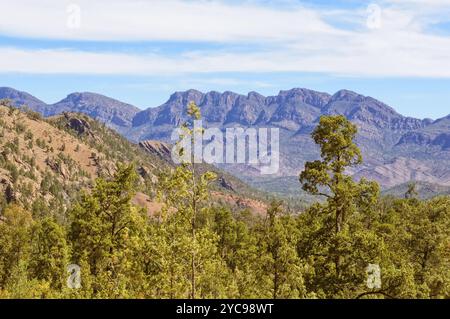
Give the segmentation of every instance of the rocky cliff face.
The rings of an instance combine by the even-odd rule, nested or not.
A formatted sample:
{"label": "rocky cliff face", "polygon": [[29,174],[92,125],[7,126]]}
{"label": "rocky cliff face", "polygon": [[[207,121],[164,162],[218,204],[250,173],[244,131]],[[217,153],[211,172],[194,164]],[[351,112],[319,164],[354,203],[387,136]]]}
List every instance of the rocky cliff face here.
{"label": "rocky cliff face", "polygon": [[297,129],[301,123],[310,123],[321,114],[321,110],[327,103],[330,97],[328,94],[304,89],[294,89],[289,91],[281,91],[279,96],[265,97],[255,92],[251,92],[247,95],[241,95],[231,92],[220,93],[216,92],[201,93],[195,90],[174,93],[167,102],[156,108],[150,108],[135,115],[133,122],[133,127],[138,128],[144,126],[178,125],[181,121],[187,121],[186,106],[189,102],[193,101],[201,108],[203,120],[207,123],[222,126],[237,124],[244,126],[273,124],[293,130]]}
{"label": "rocky cliff face", "polygon": [[141,142],[140,141],[139,146],[147,152],[151,154],[153,154],[165,160],[170,162],[171,160],[171,147],[169,144],[157,141],[146,140]]}
{"label": "rocky cliff face", "polygon": [[422,146],[426,149],[427,148],[434,147],[435,150],[450,150],[450,116],[437,120],[417,130],[409,132],[402,136],[397,145],[402,146],[415,145]]}

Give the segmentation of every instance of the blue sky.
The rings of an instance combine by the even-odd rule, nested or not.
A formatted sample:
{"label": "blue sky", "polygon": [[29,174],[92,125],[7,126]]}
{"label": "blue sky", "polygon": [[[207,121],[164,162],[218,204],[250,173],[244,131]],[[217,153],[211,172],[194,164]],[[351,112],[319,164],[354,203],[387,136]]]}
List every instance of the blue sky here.
{"label": "blue sky", "polygon": [[107,95],[143,108],[157,106],[165,102],[172,92],[190,89],[225,91],[229,90],[244,94],[250,91],[256,91],[266,95],[275,95],[280,90],[301,87],[332,93],[344,88],[375,97],[392,106],[401,113],[409,116],[437,118],[450,114],[450,0],[386,0],[372,1],[282,0],[276,1],[162,0],[71,0],[14,1],[0,0],[0,11],[10,13],[0,18],[0,86],[8,86],[28,92],[47,102],[55,102],[75,91],[91,91]]}

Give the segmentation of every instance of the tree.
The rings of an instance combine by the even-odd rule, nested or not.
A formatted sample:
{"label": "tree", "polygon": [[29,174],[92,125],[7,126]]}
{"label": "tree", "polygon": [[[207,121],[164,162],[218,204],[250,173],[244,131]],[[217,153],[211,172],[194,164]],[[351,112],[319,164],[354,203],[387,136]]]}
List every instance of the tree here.
{"label": "tree", "polygon": [[69,236],[72,243],[73,259],[75,263],[85,262],[89,268],[82,271],[92,274],[92,288],[94,294],[110,296],[127,296],[127,289],[132,284],[129,280],[133,271],[133,263],[131,259],[136,249],[135,245],[140,241],[134,239],[141,234],[136,224],[141,212],[131,204],[135,191],[137,177],[133,164],[119,167],[112,180],[97,179],[91,194],[85,193],[79,203],[74,206],[71,212],[71,222]]}
{"label": "tree", "polygon": [[413,182],[408,184],[408,189],[406,193],[405,194],[405,199],[409,199],[414,198],[418,196],[417,185],[417,184]]}
{"label": "tree", "polygon": [[53,298],[57,297],[56,291],[51,288],[49,283],[45,281],[41,281],[34,278],[30,278],[28,271],[28,260],[20,260],[19,263],[12,268],[11,273],[8,279],[3,293],[2,294],[0,290],[0,296],[3,294],[8,298],[15,299],[23,298],[21,299],[31,299],[33,298],[38,299]]}
{"label": "tree", "polygon": [[0,225],[0,288],[4,288],[11,274],[12,270],[19,266],[21,262],[28,263],[31,245],[30,232],[34,222],[30,213],[17,205],[11,205],[6,207],[1,216]]}
{"label": "tree", "polygon": [[66,234],[64,228],[48,217],[34,225],[32,232],[32,242],[30,263],[29,265],[31,277],[49,282],[52,288],[60,291],[65,283],[66,268],[69,263],[69,248],[66,241]]}
{"label": "tree", "polygon": [[379,227],[379,232],[384,237],[384,241],[389,245],[389,249],[392,253],[391,258],[396,265],[396,269],[401,271],[394,280],[392,293],[400,297],[413,298],[448,298],[450,294],[450,230],[450,202],[448,198],[441,197],[426,201],[421,201],[416,199],[402,200],[397,199],[391,206],[385,218],[389,218],[383,227]]}
{"label": "tree", "polygon": [[[268,275],[262,271],[263,262],[260,255],[267,256],[261,245],[263,224],[262,218],[258,216],[250,216],[247,210],[235,212],[226,207],[218,207],[213,210],[213,217],[212,230],[219,236],[218,247],[218,251],[222,260],[224,260],[233,278],[233,281],[229,281],[228,285],[236,284],[236,297],[241,298],[261,298],[270,296],[270,287],[262,278],[267,279]],[[251,219],[255,223],[250,223]],[[230,295],[227,297],[232,297],[235,295]]]}
{"label": "tree", "polygon": [[[189,160],[183,162],[171,172],[160,177],[158,197],[164,206],[161,212],[161,218],[168,241],[168,246],[173,255],[169,258],[168,266],[171,296],[174,296],[174,283],[181,285],[180,289],[183,290],[180,278],[189,278],[189,298],[220,296],[220,279],[228,273],[224,263],[219,257],[217,249],[218,236],[206,224],[211,214],[211,208],[209,203],[209,188],[211,183],[216,177],[214,173],[208,171],[202,174],[197,171],[197,166],[191,157]],[[199,120],[201,116],[199,108],[192,101],[188,107],[188,114],[195,120]],[[186,122],[183,126],[184,134],[194,142],[194,135],[201,132],[194,132]],[[178,143],[178,151],[181,156],[186,151]],[[179,265],[189,265],[188,268]]]}
{"label": "tree", "polygon": [[289,216],[282,216],[282,203],[274,201],[268,209],[261,240],[261,246],[264,250],[264,257],[261,261],[265,273],[269,275],[271,284],[270,291],[272,292],[271,296],[273,299],[284,298],[302,298],[306,296],[306,291],[303,280],[303,266],[301,261],[298,257],[296,249],[296,243],[298,239],[298,231],[295,226],[294,220]]}
{"label": "tree", "polygon": [[311,261],[315,264],[316,276],[310,280],[310,287],[328,296],[342,296],[343,291],[347,294],[363,289],[366,264],[378,262],[384,248],[377,235],[368,227],[372,215],[371,208],[377,201],[379,194],[379,186],[374,182],[369,182],[363,179],[359,182],[353,181],[352,177],[346,174],[347,169],[360,164],[362,160],[361,152],[354,141],[358,129],[343,116],[323,116],[312,135],[313,139],[320,147],[322,160],[306,163],[305,169],[300,175],[300,181],[303,185],[303,189],[311,194],[325,196],[326,204],[315,204],[299,220],[303,234],[298,246],[299,253],[302,258]]}
{"label": "tree", "polygon": [[338,116],[325,116],[321,117],[319,124],[312,134],[313,139],[320,147],[322,160],[315,161],[306,163],[305,169],[300,175],[300,181],[303,185],[303,190],[315,195],[321,195],[327,198],[335,216],[335,232],[339,233],[345,223],[346,213],[352,209],[352,205],[355,197],[359,195],[357,186],[350,176],[345,174],[345,170],[350,167],[358,165],[362,163],[362,156],[360,151],[354,141],[357,131],[357,127],[347,120],[343,115]]}

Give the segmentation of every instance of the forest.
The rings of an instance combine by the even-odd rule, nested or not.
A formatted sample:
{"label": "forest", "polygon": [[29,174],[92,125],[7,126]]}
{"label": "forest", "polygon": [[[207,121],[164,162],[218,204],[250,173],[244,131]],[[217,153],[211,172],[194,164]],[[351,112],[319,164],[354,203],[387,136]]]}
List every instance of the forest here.
{"label": "forest", "polygon": [[[418,199],[413,182],[403,197],[381,196],[379,184],[363,179],[356,181],[347,173],[350,168],[362,164],[363,158],[355,140],[357,128],[343,116],[323,116],[311,136],[321,151],[321,159],[307,163],[299,176],[298,187],[318,198],[317,202],[299,212],[293,213],[282,200],[272,200],[265,214],[254,214],[245,210],[237,210],[212,200],[211,185],[216,178],[215,172],[197,170],[196,164],[184,163],[161,173],[152,191],[162,206],[158,213],[148,214],[145,209],[134,204],[132,200],[139,187],[135,163],[123,161],[111,178],[98,177],[93,187],[81,190],[62,218],[13,202],[2,206],[0,214],[0,298],[243,298],[292,299],[337,298],[341,299],[382,298],[392,299],[415,298],[450,298],[450,198],[443,196],[427,200]],[[200,110],[191,104],[188,112],[195,120],[200,118]],[[193,133],[186,125],[186,134]]]}

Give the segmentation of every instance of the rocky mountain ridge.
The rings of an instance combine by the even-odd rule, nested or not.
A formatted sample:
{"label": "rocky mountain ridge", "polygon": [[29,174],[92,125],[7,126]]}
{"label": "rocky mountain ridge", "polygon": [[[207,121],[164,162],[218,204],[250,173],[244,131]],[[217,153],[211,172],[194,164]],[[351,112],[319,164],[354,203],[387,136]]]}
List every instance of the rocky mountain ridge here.
{"label": "rocky mountain ridge", "polygon": [[[229,92],[220,93],[214,91],[205,93],[195,90],[176,92],[162,105],[142,110],[125,103],[92,93],[76,93],[53,105],[47,105],[29,94],[4,87],[0,92],[0,98],[9,98],[17,105],[25,103],[31,108],[47,116],[66,111],[81,112],[93,117],[115,129],[130,140],[137,143],[147,140],[170,142],[170,136],[173,129],[188,120],[186,105],[192,101],[200,107],[204,126],[224,128],[237,126],[244,127],[276,127],[280,129],[280,170],[276,178],[298,175],[306,161],[316,159],[319,155],[310,135],[322,115],[342,114],[357,125],[359,130],[357,142],[364,154],[364,165],[351,171],[355,176],[377,180],[383,187],[388,188],[405,183],[409,179],[445,185],[450,185],[450,116],[435,121],[428,119],[417,119],[400,115],[395,109],[376,99],[347,90],[341,90],[332,95],[327,93],[301,88],[283,91],[275,96],[264,96],[256,92],[251,92],[246,95]],[[223,166],[232,174],[245,178],[257,179],[257,171],[241,165]]]}

